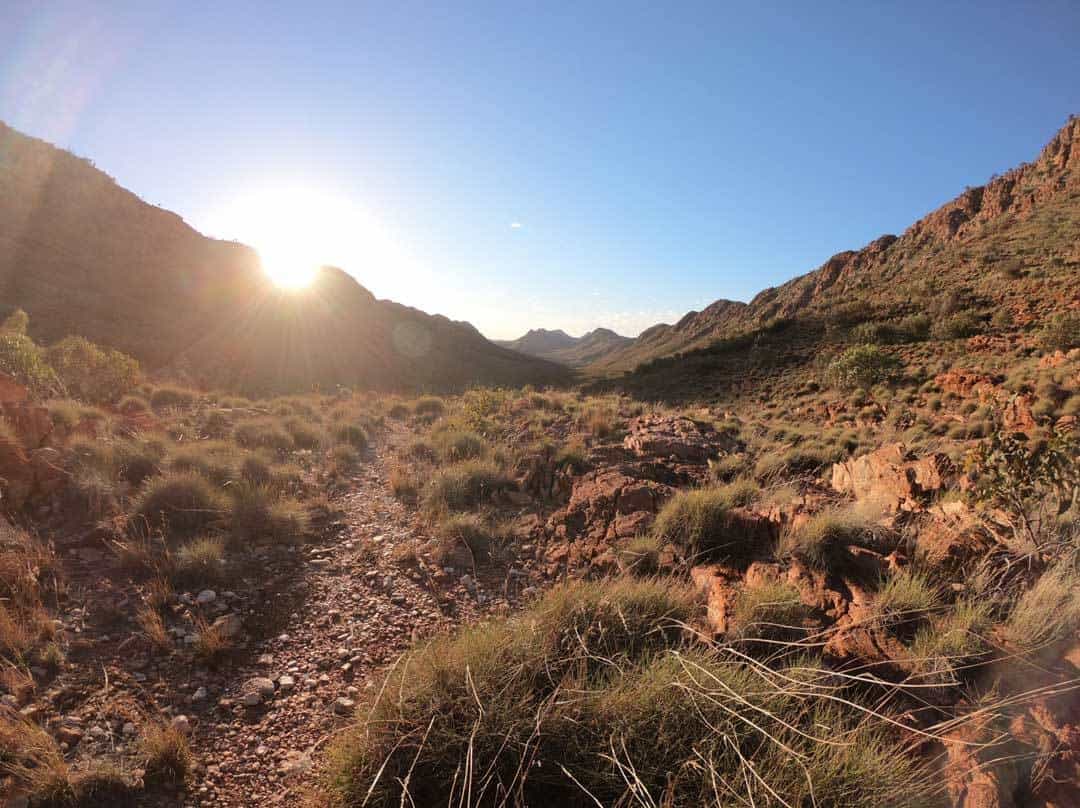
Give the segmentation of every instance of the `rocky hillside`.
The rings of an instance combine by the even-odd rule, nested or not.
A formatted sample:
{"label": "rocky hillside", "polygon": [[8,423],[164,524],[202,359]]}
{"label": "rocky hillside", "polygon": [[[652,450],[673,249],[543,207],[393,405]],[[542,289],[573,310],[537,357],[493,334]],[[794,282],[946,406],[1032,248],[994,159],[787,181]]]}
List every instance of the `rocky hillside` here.
{"label": "rocky hillside", "polygon": [[474,384],[553,383],[564,377],[562,368],[493,345],[470,326],[376,299],[345,272],[328,268],[312,288],[301,294],[282,293],[262,274],[255,251],[243,245],[206,238],[172,213],[143,202],[89,162],[0,124],[0,310],[5,313],[19,306],[30,315],[34,338],[47,343],[74,333],[133,354],[150,368],[182,368],[195,380],[259,390],[358,384],[378,388],[459,388]]}
{"label": "rocky hillside", "polygon": [[539,357],[574,367],[580,367],[604,361],[609,355],[621,351],[634,343],[633,339],[622,336],[609,329],[598,328],[578,338],[573,337],[560,330],[533,329],[520,338],[510,341],[497,341],[497,344],[528,355]]}
{"label": "rocky hillside", "polygon": [[591,369],[602,372],[630,370],[645,362],[703,348],[786,321],[835,316],[838,311],[855,320],[890,319],[923,312],[940,305],[973,311],[977,317],[987,319],[1002,308],[1010,311],[1017,326],[1050,316],[1053,312],[1080,306],[1080,118],[1074,116],[1052,139],[1037,158],[989,181],[986,185],[965,190],[961,195],[913,224],[900,236],[884,235],[859,250],[840,252],[815,270],[777,287],[763,290],[748,305],[720,300],[700,312],[691,312],[674,326],[659,325],[643,333],[633,344],[594,363]]}

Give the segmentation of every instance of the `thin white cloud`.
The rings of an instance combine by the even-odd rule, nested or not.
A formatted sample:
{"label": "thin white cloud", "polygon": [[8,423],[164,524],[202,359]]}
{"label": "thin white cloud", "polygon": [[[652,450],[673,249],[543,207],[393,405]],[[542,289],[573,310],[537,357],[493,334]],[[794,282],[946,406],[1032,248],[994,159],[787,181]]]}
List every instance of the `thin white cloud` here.
{"label": "thin white cloud", "polygon": [[513,229],[521,229],[523,225],[522,224],[522,223],[518,221],[515,221],[510,223],[510,228]]}

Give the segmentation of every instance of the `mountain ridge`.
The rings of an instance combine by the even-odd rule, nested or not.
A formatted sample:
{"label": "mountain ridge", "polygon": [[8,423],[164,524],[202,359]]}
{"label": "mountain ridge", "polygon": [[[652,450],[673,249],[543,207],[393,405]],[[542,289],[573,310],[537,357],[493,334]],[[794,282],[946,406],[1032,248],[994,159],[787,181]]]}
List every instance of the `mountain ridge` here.
{"label": "mountain ridge", "polygon": [[262,271],[256,251],[246,245],[204,237],[176,214],[145,202],[88,161],[0,123],[0,307],[6,312],[22,307],[30,316],[32,337],[46,344],[73,333],[130,353],[151,369],[178,368],[200,384],[238,383],[253,391],[355,385],[375,388],[458,389],[474,384],[556,384],[567,379],[567,371],[559,365],[513,352],[487,341],[473,326],[376,298],[347,272],[325,267],[312,287],[295,293],[277,289]]}
{"label": "mountain ridge", "polygon": [[549,330],[541,328],[532,329],[516,340],[496,341],[497,344],[522,353],[550,360],[573,367],[581,367],[601,360],[610,353],[620,350],[633,342],[632,338],[621,336],[611,329],[598,327],[576,338],[569,335],[561,329]]}
{"label": "mountain ridge", "polygon": [[[644,363],[700,349],[767,325],[770,321],[817,313],[858,300],[880,308],[901,308],[910,303],[897,293],[905,288],[913,273],[928,281],[932,274],[924,270],[937,253],[996,236],[985,232],[989,227],[1020,228],[1045,208],[1055,205],[1070,212],[1080,205],[1075,198],[1080,188],[1080,118],[1073,115],[1042,149],[1036,159],[992,177],[985,185],[970,188],[918,219],[899,235],[883,234],[859,249],[839,251],[817,268],[756,294],[748,304],[719,299],[699,312],[689,312],[673,326],[660,324],[647,329],[631,344],[590,364],[585,370],[600,376],[629,371]],[[934,279],[942,289],[978,285],[978,270],[995,268],[995,253],[991,250],[978,257],[986,263],[973,266],[971,257],[957,256],[953,263]],[[1030,249],[1035,256],[1046,246],[1032,237]],[[1071,261],[1075,251],[1054,259]],[[998,257],[1008,251],[998,245]],[[869,284],[877,286],[867,294]]]}

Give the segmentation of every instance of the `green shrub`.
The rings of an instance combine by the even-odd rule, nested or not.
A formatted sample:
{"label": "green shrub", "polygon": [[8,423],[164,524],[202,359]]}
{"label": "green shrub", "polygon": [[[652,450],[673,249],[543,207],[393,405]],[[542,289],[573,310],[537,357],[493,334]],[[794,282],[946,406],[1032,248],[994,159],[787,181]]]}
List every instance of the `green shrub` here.
{"label": "green shrub", "polygon": [[36,395],[45,396],[59,388],[59,381],[54,370],[45,360],[43,351],[28,337],[23,334],[12,332],[0,332],[0,372],[12,377],[19,383],[27,387]]}
{"label": "green shrub", "polygon": [[827,465],[842,459],[837,451],[812,448],[801,448],[778,452],[771,452],[762,455],[754,465],[754,478],[763,483],[776,481],[781,478],[817,474]]}
{"label": "green shrub", "polygon": [[97,402],[112,402],[134,389],[140,378],[140,369],[137,360],[118,351],[100,347],[81,337],[70,336],[49,347],[45,354],[46,361],[53,367],[69,394],[88,401]]}
{"label": "green shrub", "polygon": [[916,571],[906,570],[890,577],[879,590],[874,599],[872,607],[876,618],[886,624],[916,620],[924,620],[942,604],[941,593],[925,574]]}
{"label": "green shrub", "polygon": [[875,345],[865,344],[848,348],[827,365],[826,380],[830,385],[846,390],[853,390],[861,387],[866,388],[891,381],[899,375],[901,366],[897,358]]}
{"label": "green shrub", "polygon": [[146,484],[133,504],[132,522],[136,530],[164,530],[171,538],[184,538],[205,532],[221,522],[226,510],[226,503],[220,492],[205,478],[193,473],[174,473],[152,478]]}
{"label": "green shrub", "polygon": [[1054,351],[1058,350],[1067,351],[1080,346],[1080,312],[1073,312],[1055,315],[1051,320],[1042,330],[1040,334],[1040,340],[1044,349],[1048,351]]}
{"label": "green shrub", "polygon": [[133,442],[118,442],[113,453],[113,463],[120,478],[134,486],[139,486],[146,480],[160,472],[159,457],[152,447],[145,444]]}
{"label": "green shrub", "polygon": [[21,335],[26,335],[29,325],[29,317],[23,309],[17,308],[0,323],[0,332]]}
{"label": "green shrub", "polygon": [[231,527],[234,538],[246,542],[265,540],[276,542],[292,542],[301,541],[309,531],[309,518],[305,507],[297,500],[290,498],[279,498],[276,492],[268,486],[240,483],[229,487],[229,493],[231,501],[230,512]]}
{"label": "green shrub", "polygon": [[233,427],[233,422],[230,416],[223,411],[214,409],[206,413],[202,423],[202,431],[206,436],[216,439],[225,439],[231,434]]}
{"label": "green shrub", "polygon": [[173,472],[186,473],[196,473],[220,487],[234,480],[238,473],[237,469],[240,454],[234,446],[222,441],[195,441],[176,447],[168,458],[168,465]]}
{"label": "green shrub", "polygon": [[935,324],[932,329],[932,334],[935,338],[943,340],[967,338],[980,333],[983,329],[982,321],[971,312],[960,312],[944,319]]}
{"label": "green shrub", "polygon": [[660,560],[663,543],[656,535],[650,534],[636,536],[625,543],[618,551],[618,556],[621,567],[636,576],[647,577],[657,574],[660,569]]}
{"label": "green shrub", "polygon": [[574,440],[559,447],[555,452],[554,460],[557,467],[568,469],[574,473],[581,473],[587,468],[585,447],[582,442]]}

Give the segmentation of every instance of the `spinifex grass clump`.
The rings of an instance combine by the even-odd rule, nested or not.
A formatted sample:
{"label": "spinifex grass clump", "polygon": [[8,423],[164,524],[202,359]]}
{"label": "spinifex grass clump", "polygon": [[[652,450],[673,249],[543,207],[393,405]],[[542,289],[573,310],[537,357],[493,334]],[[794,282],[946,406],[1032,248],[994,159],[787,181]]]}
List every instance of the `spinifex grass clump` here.
{"label": "spinifex grass clump", "polygon": [[205,478],[193,473],[185,472],[156,477],[148,481],[134,503],[132,520],[135,530],[165,530],[173,538],[189,537],[204,531],[220,523],[225,515],[227,504],[222,494]]}
{"label": "spinifex grass clump", "polygon": [[430,510],[464,510],[478,506],[489,500],[491,496],[508,487],[511,483],[505,472],[493,461],[475,459],[460,462],[438,469],[428,481],[426,495],[426,504]]}
{"label": "spinifex grass clump", "polygon": [[729,486],[713,487],[679,492],[666,504],[657,516],[652,533],[657,539],[682,547],[692,556],[702,555],[746,560],[763,548],[755,546],[752,532],[744,515],[734,509],[736,504],[747,501],[749,489],[742,485],[733,484]]}
{"label": "spinifex grass clump", "polygon": [[694,642],[685,627],[697,609],[692,591],[674,583],[621,579],[603,584],[577,584],[557,589],[515,618],[473,627],[452,638],[441,638],[399,662],[363,709],[361,723],[337,742],[327,782],[333,804],[343,807],[456,804],[526,806],[662,805],[666,806],[739,805],[920,806],[934,804],[918,770],[894,743],[885,721],[855,706],[836,707],[835,683],[813,664],[772,670],[726,648]]}

